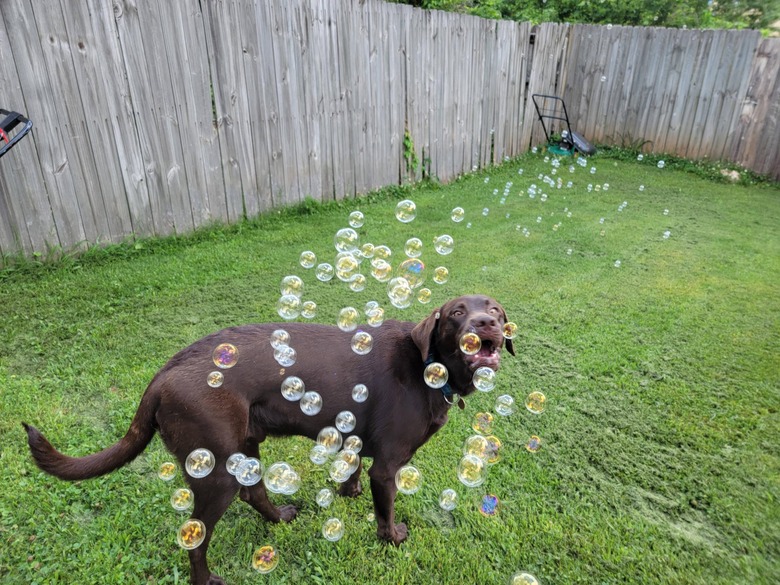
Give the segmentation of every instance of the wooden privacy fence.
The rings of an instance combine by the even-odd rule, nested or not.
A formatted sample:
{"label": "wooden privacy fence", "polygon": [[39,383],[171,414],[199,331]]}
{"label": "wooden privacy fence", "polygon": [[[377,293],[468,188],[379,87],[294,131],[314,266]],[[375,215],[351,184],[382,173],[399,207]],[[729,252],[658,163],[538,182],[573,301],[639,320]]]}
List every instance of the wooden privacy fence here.
{"label": "wooden privacy fence", "polygon": [[142,236],[184,233],[210,222],[232,222],[276,206],[293,204],[308,196],[320,200],[347,197],[430,175],[444,180],[522,153],[544,140],[530,97],[532,93],[558,94],[566,100],[573,127],[592,141],[622,143],[650,141],[644,149],[700,158],[727,159],[780,179],[778,55],[780,43],[749,31],[686,31],[652,28],[576,26],[495,21],[368,0],[112,0],[3,0],[0,4],[0,107],[20,111],[35,122],[33,133],[0,161],[0,257]]}

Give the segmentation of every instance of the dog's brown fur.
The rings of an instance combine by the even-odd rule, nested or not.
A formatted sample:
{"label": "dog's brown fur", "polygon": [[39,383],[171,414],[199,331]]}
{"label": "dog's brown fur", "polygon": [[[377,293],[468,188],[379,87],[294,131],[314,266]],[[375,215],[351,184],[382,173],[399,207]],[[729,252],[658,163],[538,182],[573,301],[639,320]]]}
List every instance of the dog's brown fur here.
{"label": "dog's brown fur", "polygon": [[[356,415],[357,425],[353,432],[364,440],[360,456],[374,458],[369,474],[379,538],[398,544],[407,538],[407,527],[394,520],[395,474],[446,421],[451,404],[440,391],[427,387],[422,377],[427,357],[447,365],[451,389],[462,396],[473,392],[472,371],[483,364],[497,370],[498,353],[504,342],[502,328],[507,319],[504,309],[492,298],[474,295],[457,298],[443,305],[420,323],[388,321],[372,332],[374,349],[365,356],[356,355],[349,346],[352,334],[324,325],[292,323],[252,325],[230,328],[206,337],[175,355],[157,374],[148,387],[126,435],[114,445],[98,453],[75,459],[59,453],[36,428],[25,424],[32,456],[41,469],[64,480],[81,480],[109,473],[140,455],[157,431],[181,465],[194,449],[204,447],[214,452],[218,465],[210,475],[200,479],[186,478],[194,494],[195,506],[192,516],[206,525],[206,538],[201,546],[189,552],[193,585],[216,585],[224,582],[207,568],[206,551],[215,526],[237,492],[268,521],[292,521],[298,511],[292,506],[275,507],[269,500],[263,482],[244,488],[226,471],[225,462],[230,455],[237,452],[259,458],[259,444],[269,435],[302,435],[314,439],[323,427],[333,425],[336,413],[348,409]],[[317,390],[323,397],[323,410],[313,417],[302,413],[297,403],[286,400],[279,391],[282,380],[291,374],[302,378],[308,390]],[[239,349],[238,364],[225,372],[224,383],[218,390],[206,385],[206,376],[215,369],[211,355],[216,346],[227,341]],[[288,331],[298,356],[295,366],[282,369],[275,361],[270,343],[271,333],[280,327]],[[469,329],[478,333],[488,350],[467,358],[459,349],[459,338]],[[339,490],[342,495],[359,495],[361,466]],[[351,388],[360,382],[369,388],[369,400],[358,404],[351,399]],[[508,352],[513,353],[511,341],[505,341]]]}

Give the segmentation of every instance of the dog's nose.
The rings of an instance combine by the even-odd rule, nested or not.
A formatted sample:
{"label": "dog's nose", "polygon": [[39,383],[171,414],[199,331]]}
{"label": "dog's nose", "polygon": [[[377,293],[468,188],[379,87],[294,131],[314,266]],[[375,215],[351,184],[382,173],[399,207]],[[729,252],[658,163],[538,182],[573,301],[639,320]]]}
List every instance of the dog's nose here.
{"label": "dog's nose", "polygon": [[497,327],[497,320],[490,315],[485,313],[486,314],[481,314],[471,318],[470,323],[471,326],[476,328]]}

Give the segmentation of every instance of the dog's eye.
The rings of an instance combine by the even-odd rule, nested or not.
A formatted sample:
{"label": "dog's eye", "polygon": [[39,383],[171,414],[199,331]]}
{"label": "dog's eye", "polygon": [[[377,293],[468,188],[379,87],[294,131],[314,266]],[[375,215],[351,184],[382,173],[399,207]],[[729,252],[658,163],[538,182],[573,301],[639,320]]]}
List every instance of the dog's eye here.
{"label": "dog's eye", "polygon": [[491,307],[489,311],[493,314],[500,314],[500,313],[499,309],[495,307]]}
{"label": "dog's eye", "polygon": [[458,308],[451,313],[452,316],[458,317],[464,315],[464,312]]}

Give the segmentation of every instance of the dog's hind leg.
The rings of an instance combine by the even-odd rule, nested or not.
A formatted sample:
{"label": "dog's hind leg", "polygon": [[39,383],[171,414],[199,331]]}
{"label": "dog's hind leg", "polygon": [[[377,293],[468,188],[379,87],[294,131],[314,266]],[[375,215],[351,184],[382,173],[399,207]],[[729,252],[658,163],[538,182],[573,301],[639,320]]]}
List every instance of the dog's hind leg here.
{"label": "dog's hind leg", "polygon": [[[275,523],[282,521],[288,522],[294,519],[297,514],[297,508],[292,505],[288,505],[277,507],[270,501],[265,487],[262,481],[252,486],[246,486],[241,488],[239,494],[241,500],[247,503],[260,513],[266,520]],[[258,442],[250,439],[246,444],[244,453],[251,457],[259,458],[259,453]]]}

